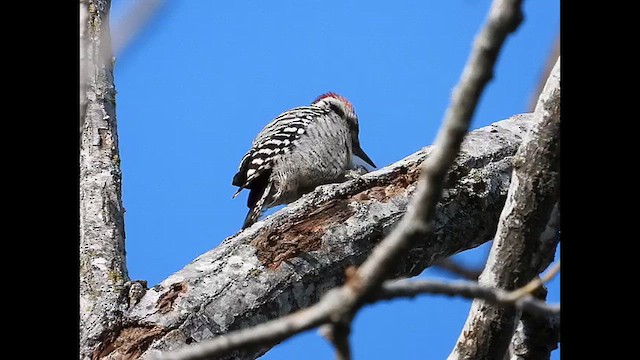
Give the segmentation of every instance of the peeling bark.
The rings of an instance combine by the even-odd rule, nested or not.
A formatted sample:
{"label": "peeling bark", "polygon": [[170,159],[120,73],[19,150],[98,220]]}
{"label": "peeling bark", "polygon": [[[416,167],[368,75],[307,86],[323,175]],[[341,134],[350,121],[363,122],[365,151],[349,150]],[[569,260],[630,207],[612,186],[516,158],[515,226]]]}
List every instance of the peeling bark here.
{"label": "peeling bark", "polygon": [[137,359],[149,346],[153,341],[166,333],[166,330],[161,327],[155,326],[129,326],[123,328],[119,327],[115,328],[113,332],[111,332],[109,337],[104,339],[99,349],[94,352],[93,359],[101,359],[106,357],[115,358],[123,360]]}
{"label": "peeling bark", "polygon": [[[146,357],[159,350],[170,350],[269,320],[313,304],[328,290],[345,282],[345,268],[363,262],[373,247],[389,232],[405,212],[409,198],[415,189],[421,163],[431,151],[430,146],[394,164],[345,183],[324,185],[272,215],[222,242],[218,247],[201,255],[185,267],[151,289],[125,314],[119,334],[128,329],[147,329],[132,348],[141,349],[148,346],[141,357]],[[513,157],[530,123],[531,114],[522,114],[469,133],[464,142],[454,168],[448,177],[443,197],[438,206],[435,235],[416,244],[394,272],[396,277],[417,275],[434,261],[479,245],[491,239],[508,189]],[[120,359],[127,351],[117,340],[120,335],[114,335],[110,344],[115,347],[112,351],[100,353],[102,359]],[[248,349],[230,354],[227,359],[252,359],[269,349]]]}
{"label": "peeling bark", "polygon": [[[560,167],[560,72],[558,59],[543,91],[533,116],[534,123],[514,158],[514,167],[509,192],[486,265],[477,282],[483,286],[512,290],[522,287],[543,271],[553,259],[558,239],[556,235],[559,228],[559,221],[555,221],[559,214],[559,209],[556,205],[559,200]],[[480,300],[474,300],[469,315],[456,345],[448,359],[501,359],[505,356],[520,316],[513,307],[496,306]]]}
{"label": "peeling bark", "polygon": [[98,358],[104,350],[105,339],[110,338],[119,325],[122,312],[128,305],[125,283],[129,280],[125,264],[124,223],[121,196],[121,175],[115,113],[115,97],[108,17],[110,1],[81,1],[81,48],[81,59],[84,64],[81,80],[85,80],[84,89],[86,91],[84,125],[81,120],[80,157],[80,283],[80,359]]}

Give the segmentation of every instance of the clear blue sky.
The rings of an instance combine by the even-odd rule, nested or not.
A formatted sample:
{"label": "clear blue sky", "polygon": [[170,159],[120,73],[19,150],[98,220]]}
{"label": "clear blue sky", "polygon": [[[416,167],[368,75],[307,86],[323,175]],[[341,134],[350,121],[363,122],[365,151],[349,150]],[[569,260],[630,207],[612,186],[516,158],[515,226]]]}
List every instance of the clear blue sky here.
{"label": "clear blue sky", "polygon": [[[271,119],[291,107],[309,104],[317,95],[332,90],[351,100],[360,119],[360,136],[362,147],[379,167],[386,166],[432,143],[454,87],[466,61],[474,37],[484,20],[491,1],[485,0],[413,1],[396,2],[378,1],[169,1],[149,25],[117,58],[115,69],[118,126],[123,175],[127,258],[130,277],[156,284],[239,230],[246,213],[246,191],[233,201],[231,180],[241,159],[257,132]],[[352,338],[355,359],[445,359],[455,343],[471,303],[467,300],[425,296],[415,300],[399,300],[368,307],[356,317]],[[515,35],[509,38],[500,56],[494,79],[485,90],[471,127],[477,128],[525,111],[559,29],[559,0],[524,1],[525,20]],[[285,342],[267,353],[262,359],[333,359],[332,348],[312,330]],[[116,28],[132,1],[113,0],[111,25]],[[478,264],[490,249],[488,244],[459,256],[470,264]],[[559,279],[550,283],[549,301],[559,302]],[[444,272],[429,268],[420,277],[448,277]],[[555,351],[552,358],[559,359],[559,352]]]}

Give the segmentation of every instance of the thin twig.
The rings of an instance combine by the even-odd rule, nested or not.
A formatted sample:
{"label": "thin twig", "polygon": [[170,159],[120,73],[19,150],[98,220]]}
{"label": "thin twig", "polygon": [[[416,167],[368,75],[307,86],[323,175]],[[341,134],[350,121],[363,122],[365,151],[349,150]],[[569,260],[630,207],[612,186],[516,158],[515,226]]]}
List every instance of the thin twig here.
{"label": "thin twig", "polygon": [[550,305],[543,301],[537,299],[529,294],[514,296],[514,293],[523,293],[522,288],[511,292],[506,291],[499,289],[480,286],[477,282],[468,281],[445,282],[430,280],[419,280],[415,281],[403,280],[395,281],[385,282],[382,287],[375,295],[374,301],[393,299],[404,297],[413,297],[424,294],[438,294],[442,295],[463,297],[469,299],[480,299],[491,303],[505,305],[510,305],[537,316],[555,316],[560,314],[560,305]]}
{"label": "thin twig", "polygon": [[432,266],[449,272],[453,274],[468,280],[477,280],[482,270],[483,269],[472,269],[468,267],[463,265],[449,257],[436,262]]}
{"label": "thin twig", "polygon": [[123,52],[151,21],[159,13],[159,9],[165,4],[165,0],[142,0],[130,3],[123,19],[117,22],[114,26],[112,31],[113,53],[117,56]]}
{"label": "thin twig", "polygon": [[533,293],[534,291],[554,277],[560,269],[560,261],[553,265],[549,271],[542,277],[538,277],[533,279],[527,284],[519,289],[515,291],[511,292],[510,296],[512,296],[514,301],[524,297],[525,296]]}
{"label": "thin twig", "polygon": [[479,98],[487,83],[491,80],[499,52],[507,36],[516,29],[522,19],[520,1],[494,0],[486,22],[476,40],[458,85],[454,89],[451,103],[445,114],[444,121],[436,138],[433,151],[423,164],[421,176],[414,197],[408,206],[407,211],[394,230],[374,248],[371,254],[358,270],[348,278],[344,286],[329,291],[316,305],[282,318],[231,333],[164,355],[160,359],[203,359],[226,353],[240,347],[273,344],[293,334],[327,322],[335,322],[350,318],[363,303],[363,299],[375,292],[415,241],[427,238],[433,234],[436,205],[440,198],[448,170],[456,157],[469,126]]}
{"label": "thin twig", "polygon": [[351,323],[350,322],[338,322],[326,325],[320,328],[320,334],[328,340],[334,347],[336,352],[335,357],[336,360],[351,360],[351,352],[349,340],[349,336],[351,331]]}
{"label": "thin twig", "polygon": [[529,112],[533,112],[538,102],[538,99],[557,59],[560,55],[560,37],[559,35],[555,38],[553,46],[549,53],[535,90],[531,95],[529,106]]}

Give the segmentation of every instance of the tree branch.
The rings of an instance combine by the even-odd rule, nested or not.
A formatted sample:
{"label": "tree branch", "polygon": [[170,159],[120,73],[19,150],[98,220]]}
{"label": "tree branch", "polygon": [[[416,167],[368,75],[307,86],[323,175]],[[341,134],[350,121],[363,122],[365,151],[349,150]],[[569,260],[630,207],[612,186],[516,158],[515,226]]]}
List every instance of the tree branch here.
{"label": "tree branch", "polygon": [[[321,326],[319,330],[321,335],[324,337],[334,346],[336,353],[335,360],[351,360],[351,349],[349,340],[349,336],[351,331],[351,321],[347,322],[336,322]],[[295,330],[290,336],[300,332]],[[326,321],[330,321],[328,318]]]}
{"label": "tree branch", "polygon": [[531,316],[527,313],[523,313],[514,335],[511,346],[512,353],[510,357],[511,360],[548,360],[552,351],[558,348],[558,344],[560,341],[560,317],[543,318]]}
{"label": "tree branch", "polygon": [[[557,228],[548,225],[555,224],[556,204],[559,196],[560,140],[560,70],[558,60],[541,95],[534,116],[536,122],[527,135],[516,155],[510,188],[506,203],[502,212],[490,254],[485,267],[479,279],[480,285],[510,290],[522,286],[540,273],[552,260],[557,243]],[[507,350],[518,320],[518,313],[513,308],[497,307],[477,299],[473,304],[463,330],[449,359],[501,359]]]}
{"label": "tree branch", "polygon": [[534,112],[537,105],[540,95],[543,90],[547,80],[557,60],[560,55],[560,36],[558,35],[555,39],[552,49],[549,53],[542,72],[539,77],[538,83],[533,93],[531,94],[529,108],[528,112]]}
{"label": "tree branch", "polygon": [[[536,360],[549,359],[551,351],[557,348],[560,340],[560,316],[545,319],[533,317],[528,314],[523,313],[511,340],[510,351],[510,360]],[[560,227],[560,212],[559,205],[554,208],[548,225],[547,226],[549,237],[553,236]],[[546,297],[546,290],[534,294],[543,301]],[[548,239],[543,239],[542,242],[552,242]]]}
{"label": "tree branch", "polygon": [[434,263],[433,266],[449,272],[462,278],[468,280],[477,280],[481,272],[481,270],[472,269],[458,262],[451,257],[442,259]]}
{"label": "tree branch", "polygon": [[[350,359],[350,353],[348,339],[350,328],[350,322],[344,323],[336,323],[334,317],[335,311],[332,307],[339,306],[341,297],[338,289],[333,289],[322,301],[311,307],[298,312],[272,321],[249,328],[234,332],[210,342],[194,347],[186,348],[170,353],[166,353],[155,358],[162,360],[190,360],[209,359],[212,355],[226,353],[232,349],[243,347],[250,347],[265,343],[277,342],[296,334],[324,323],[330,323],[325,327],[321,328],[323,334],[336,348],[336,359],[343,360]],[[366,303],[373,303],[378,301],[406,297],[414,297],[425,294],[435,294],[482,299],[490,303],[511,306],[524,311],[536,317],[549,318],[553,319],[559,316],[561,308],[557,305],[553,306],[535,298],[528,293],[543,283],[539,282],[532,283],[511,293],[500,289],[483,287],[472,281],[444,282],[431,280],[396,280],[385,282],[370,298],[365,299]]]}
{"label": "tree branch", "polygon": [[[548,360],[552,351],[557,348],[560,340],[560,316],[552,317],[537,317],[527,313],[523,313],[517,326],[511,341],[510,350],[510,360]],[[546,290],[537,292],[536,297],[542,300],[546,300]]]}
{"label": "tree branch", "polygon": [[500,289],[484,287],[473,281],[466,281],[446,282],[431,280],[401,280],[399,281],[388,281],[384,283],[382,287],[369,302],[394,299],[402,297],[413,297],[424,294],[435,294],[462,297],[470,299],[480,299],[493,304],[512,306],[529,314],[533,317],[555,317],[560,315],[560,307],[557,305],[549,305],[542,301],[537,299],[529,293],[530,289],[522,288],[512,292],[505,291]]}
{"label": "tree branch", "polygon": [[143,30],[159,12],[160,8],[165,5],[165,0],[141,0],[129,4],[124,16],[114,27],[112,32],[113,46],[113,50],[116,55],[121,54]]}
{"label": "tree branch", "polygon": [[96,358],[101,353],[106,336],[120,323],[122,311],[126,305],[124,285],[128,278],[125,262],[123,207],[121,197],[121,176],[115,112],[115,96],[108,18],[110,1],[81,1],[81,59],[84,65],[80,79],[85,81],[85,116],[81,116],[80,161],[80,297],[80,359]]}

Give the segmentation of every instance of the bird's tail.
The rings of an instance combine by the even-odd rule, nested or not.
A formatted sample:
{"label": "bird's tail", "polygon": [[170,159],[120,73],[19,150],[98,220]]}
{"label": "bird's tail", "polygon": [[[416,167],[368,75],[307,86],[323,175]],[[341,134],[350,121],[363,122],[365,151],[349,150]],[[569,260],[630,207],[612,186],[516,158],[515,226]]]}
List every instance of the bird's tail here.
{"label": "bird's tail", "polygon": [[264,181],[264,186],[254,186],[251,190],[247,203],[249,210],[243,224],[242,229],[244,229],[250,226],[256,222],[259,218],[262,215],[266,200],[269,197],[272,186],[272,183],[268,181]]}

